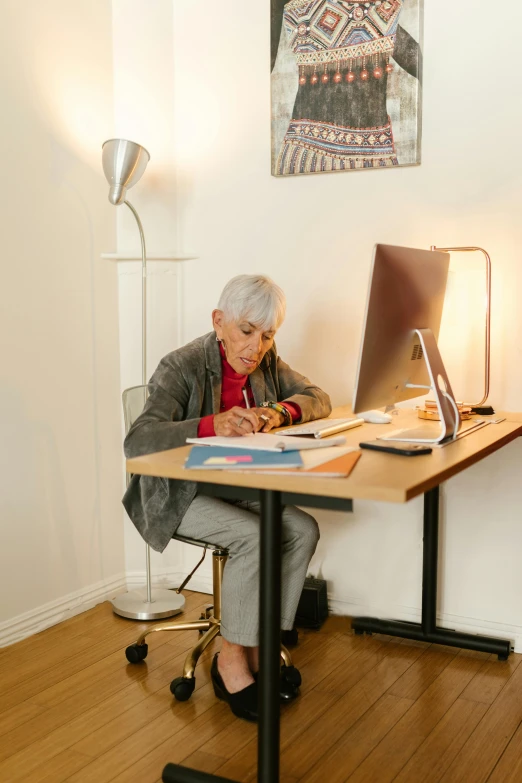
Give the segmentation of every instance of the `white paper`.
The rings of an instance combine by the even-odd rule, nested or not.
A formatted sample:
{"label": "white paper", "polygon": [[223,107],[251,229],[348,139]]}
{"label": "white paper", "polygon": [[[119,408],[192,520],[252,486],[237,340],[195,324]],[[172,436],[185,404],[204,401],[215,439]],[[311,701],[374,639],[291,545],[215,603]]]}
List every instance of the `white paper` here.
{"label": "white paper", "polygon": [[[441,425],[437,422],[428,422],[424,424],[421,423],[419,427],[415,429],[400,429],[387,432],[386,435],[378,436],[378,440],[386,441],[407,442],[415,442],[420,441],[428,443],[433,446],[440,447],[456,441],[450,440],[440,444],[434,441],[441,433]],[[489,421],[473,419],[461,422],[461,427],[457,435],[457,440],[489,424]]]}
{"label": "white paper", "polygon": [[186,442],[190,444],[229,447],[239,448],[251,450],[259,450],[279,452],[288,451],[297,451],[330,447],[344,444],[346,440],[344,436],[339,436],[321,440],[295,437],[291,439],[283,439],[279,434],[261,433],[256,433],[250,435],[231,437],[212,436],[204,438],[187,438]]}

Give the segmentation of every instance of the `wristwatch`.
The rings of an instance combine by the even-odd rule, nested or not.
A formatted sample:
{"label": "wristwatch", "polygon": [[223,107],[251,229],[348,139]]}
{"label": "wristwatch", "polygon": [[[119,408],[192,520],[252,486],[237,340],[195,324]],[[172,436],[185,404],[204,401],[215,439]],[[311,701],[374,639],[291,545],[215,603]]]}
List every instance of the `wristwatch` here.
{"label": "wristwatch", "polygon": [[284,418],[284,426],[291,426],[293,422],[292,421],[292,417],[289,411],[285,406],[280,403],[273,401],[267,401],[261,403],[260,407],[272,408],[281,414]]}

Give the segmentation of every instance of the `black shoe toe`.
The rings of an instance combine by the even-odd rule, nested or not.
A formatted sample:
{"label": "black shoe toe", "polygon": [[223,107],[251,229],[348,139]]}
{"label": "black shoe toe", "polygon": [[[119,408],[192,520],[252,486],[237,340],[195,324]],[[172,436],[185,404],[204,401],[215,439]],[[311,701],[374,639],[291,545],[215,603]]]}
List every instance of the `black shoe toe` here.
{"label": "black shoe toe", "polygon": [[[280,695],[280,699],[281,703],[287,703],[294,700],[299,696],[300,692],[299,687],[287,682],[282,673],[280,679],[279,691]],[[257,684],[258,678],[259,673],[256,673],[253,675]]]}
{"label": "black shoe toe", "polygon": [[211,667],[211,677],[215,695],[228,703],[233,714],[242,719],[252,722],[258,722],[258,686],[256,681],[237,693],[229,693],[218,670],[217,661],[218,656],[217,652],[213,659]]}

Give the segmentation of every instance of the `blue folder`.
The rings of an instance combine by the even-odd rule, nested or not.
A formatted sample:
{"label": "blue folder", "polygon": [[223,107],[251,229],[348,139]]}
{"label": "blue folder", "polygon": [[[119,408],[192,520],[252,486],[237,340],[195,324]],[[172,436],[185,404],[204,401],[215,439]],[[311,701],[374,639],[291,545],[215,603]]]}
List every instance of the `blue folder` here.
{"label": "blue folder", "polygon": [[255,469],[299,468],[303,466],[303,461],[299,451],[278,452],[221,447],[203,446],[193,446],[184,466],[187,469],[238,469],[242,470]]}

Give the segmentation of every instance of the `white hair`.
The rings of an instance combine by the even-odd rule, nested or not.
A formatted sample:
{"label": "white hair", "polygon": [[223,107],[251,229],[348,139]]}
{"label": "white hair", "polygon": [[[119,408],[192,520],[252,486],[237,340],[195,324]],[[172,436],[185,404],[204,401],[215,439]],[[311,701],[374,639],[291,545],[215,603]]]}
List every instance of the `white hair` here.
{"label": "white hair", "polygon": [[286,300],[284,291],[267,276],[242,274],[233,278],[227,283],[222,292],[217,306],[223,313],[227,322],[245,320],[257,327],[269,331],[276,331],[284,320],[286,309]]}

